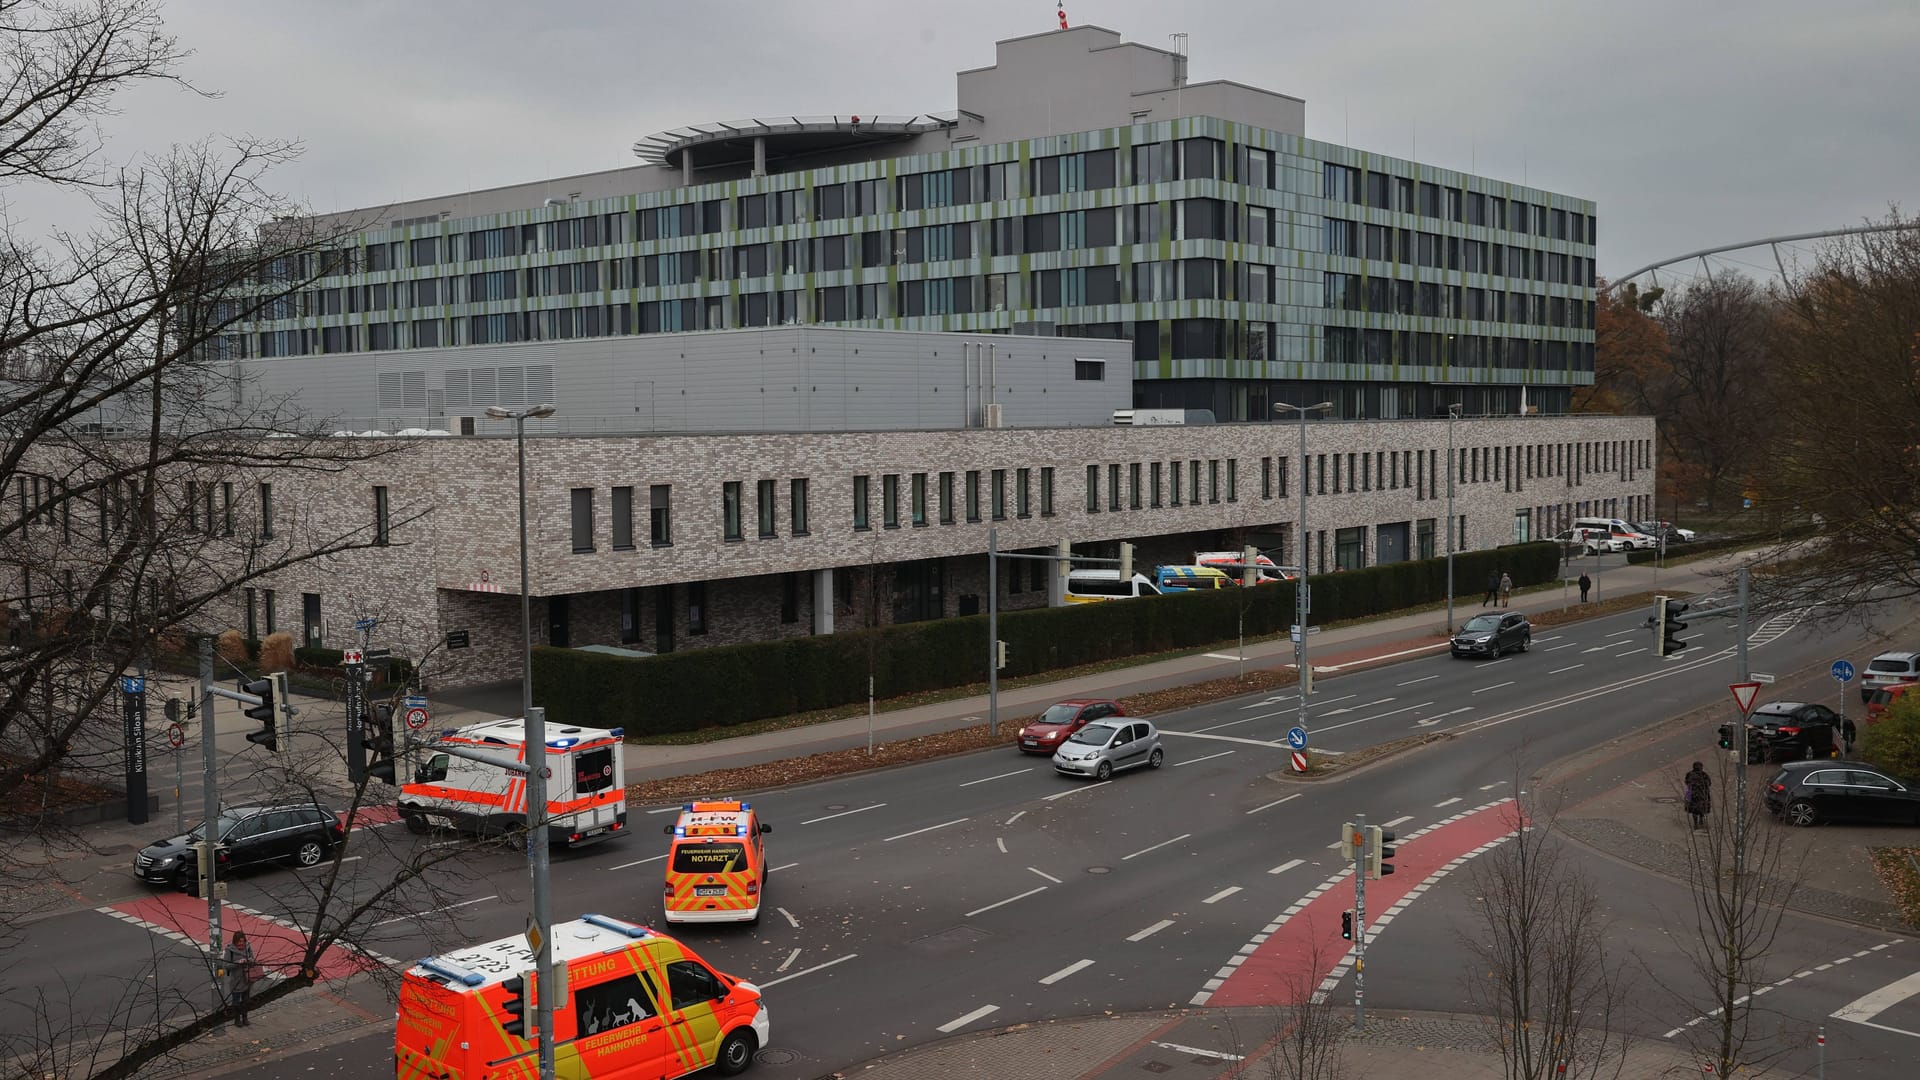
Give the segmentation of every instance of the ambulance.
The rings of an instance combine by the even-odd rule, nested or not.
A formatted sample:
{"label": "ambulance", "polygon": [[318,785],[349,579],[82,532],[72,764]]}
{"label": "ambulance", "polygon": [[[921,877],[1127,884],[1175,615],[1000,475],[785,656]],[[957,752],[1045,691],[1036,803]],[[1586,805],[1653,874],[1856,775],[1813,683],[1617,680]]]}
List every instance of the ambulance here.
{"label": "ambulance", "polygon": [[749,803],[732,800],[707,800],[684,804],[678,820],[664,829],[672,839],[666,866],[663,899],[664,917],[668,923],[734,922],[757,923],[767,874],[762,835],[771,831],[771,825],[761,822]]}
{"label": "ambulance", "polygon": [[[503,762],[525,763],[525,721],[507,718],[450,730],[425,747],[426,762],[399,792],[399,809],[410,830],[418,833],[436,827],[483,835],[497,835],[525,828],[527,776],[500,766],[439,751],[443,748],[458,748]],[[576,727],[546,722],[543,766],[547,767],[548,832],[551,845],[577,846],[623,834],[626,821],[623,730]]]}
{"label": "ambulance", "polygon": [[[769,1018],[759,987],[713,969],[681,942],[638,924],[595,914],[551,926],[550,951],[561,978],[552,1031],[558,1077],[600,1080],[671,1080],[711,1067],[724,1076],[742,1073],[769,1039]],[[539,1074],[534,1042],[536,983],[532,953],[524,936],[514,936],[422,960],[404,972],[399,996],[395,1047],[397,1080],[531,1080]]]}

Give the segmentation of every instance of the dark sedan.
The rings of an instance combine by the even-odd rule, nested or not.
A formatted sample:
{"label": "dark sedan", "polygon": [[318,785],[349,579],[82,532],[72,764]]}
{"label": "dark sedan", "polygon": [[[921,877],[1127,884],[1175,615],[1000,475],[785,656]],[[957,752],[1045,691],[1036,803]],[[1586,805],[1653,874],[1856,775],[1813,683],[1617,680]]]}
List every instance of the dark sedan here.
{"label": "dark sedan", "polygon": [[1884,824],[1920,825],[1920,783],[1895,778],[1862,763],[1814,760],[1785,763],[1769,783],[1764,798],[1769,810],[1790,824],[1804,826],[1833,821],[1853,821]]}
{"label": "dark sedan", "polygon": [[[216,822],[217,864],[222,872],[230,868],[284,860],[304,868],[321,863],[345,837],[336,813],[316,803],[291,803],[266,806],[229,807]],[[206,837],[204,820],[185,834],[163,839],[142,849],[134,858],[134,875],[145,882],[192,890],[196,886],[198,862],[195,846]]]}
{"label": "dark sedan", "polygon": [[1525,615],[1517,612],[1503,612],[1481,614],[1471,618],[1451,641],[1451,654],[1455,657],[1498,657],[1510,651],[1526,652],[1530,649],[1531,627]]}

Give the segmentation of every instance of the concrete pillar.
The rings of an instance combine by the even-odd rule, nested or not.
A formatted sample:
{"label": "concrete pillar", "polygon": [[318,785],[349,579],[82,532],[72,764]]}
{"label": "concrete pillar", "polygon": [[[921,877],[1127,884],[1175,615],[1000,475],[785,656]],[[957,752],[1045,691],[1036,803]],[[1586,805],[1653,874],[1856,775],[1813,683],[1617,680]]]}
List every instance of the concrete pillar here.
{"label": "concrete pillar", "polygon": [[767,175],[766,152],[765,136],[755,136],[754,141],[754,155],[753,176],[758,177]]}
{"label": "concrete pillar", "polygon": [[813,571],[813,634],[832,634],[834,630],[835,584],[833,567]]}
{"label": "concrete pillar", "polygon": [[682,186],[691,186],[694,182],[694,172],[693,155],[691,146],[686,146],[680,151],[681,161]]}

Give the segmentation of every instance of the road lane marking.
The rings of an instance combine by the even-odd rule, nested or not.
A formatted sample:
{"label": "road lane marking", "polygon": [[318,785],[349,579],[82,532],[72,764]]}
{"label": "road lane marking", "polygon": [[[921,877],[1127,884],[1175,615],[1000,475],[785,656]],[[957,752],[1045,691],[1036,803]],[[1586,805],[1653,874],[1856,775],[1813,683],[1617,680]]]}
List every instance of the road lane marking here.
{"label": "road lane marking", "polygon": [[1382,823],[1382,828],[1392,828],[1403,824],[1414,819],[1411,815],[1405,815]]}
{"label": "road lane marking", "polygon": [[1233,886],[1222,890],[1203,900],[1203,904],[1213,904],[1243,890],[1238,886]]}
{"label": "road lane marking", "polygon": [[1217,753],[1194,759],[1187,759],[1180,762],[1171,763],[1173,767],[1178,767],[1198,763],[1233,754],[1238,751],[1232,750],[1226,750]]}
{"label": "road lane marking", "polygon": [[1202,1057],[1225,1061],[1239,1061],[1244,1060],[1243,1056],[1171,1043],[1155,1041],[1154,1045],[1176,1052],[1192,1056]]}
{"label": "road lane marking", "polygon": [[1563,649],[1577,647],[1578,643],[1576,642],[1563,645],[1556,646],[1542,651],[1550,652],[1553,651],[1558,651]]}
{"label": "road lane marking", "polygon": [[776,968],[776,971],[785,971],[801,953],[802,949],[795,947],[784,962]]}
{"label": "road lane marking", "polygon": [[1004,824],[1010,826],[1028,811],[1022,810],[1013,814]]}
{"label": "road lane marking", "polygon": [[1472,691],[1473,694],[1478,694],[1514,685],[1515,681],[1510,680],[1505,682],[1485,687]]}
{"label": "road lane marking", "polygon": [[1304,860],[1296,858],[1268,870],[1267,873],[1271,875],[1279,874],[1302,864]]}
{"label": "road lane marking", "polygon": [[989,1004],[974,1010],[940,1026],[937,1030],[944,1034],[950,1033],[999,1010],[999,1006]]}
{"label": "road lane marking", "polygon": [[1478,790],[1483,791],[1488,791],[1500,786],[1504,785],[1509,782],[1504,780],[1481,786]]}
{"label": "road lane marking", "polygon": [[1920,993],[1920,971],[1887,984],[1847,1004],[1830,1014],[1832,1018],[1864,1023],[1871,1021],[1881,1013],[1901,1002]]}
{"label": "road lane marking", "polygon": [[1578,669],[1585,665],[1582,663],[1577,663],[1569,666],[1550,670],[1548,673],[1549,675],[1562,673]]}
{"label": "road lane marking", "polygon": [[1082,959],[1039,980],[1040,985],[1052,985],[1090,966],[1095,962],[1090,959]]}
{"label": "road lane marking", "polygon": [[1163,919],[1131,935],[1126,939],[1130,942],[1138,942],[1174,924],[1173,920],[1167,920]]}
{"label": "road lane marking", "polygon": [[1146,854],[1163,847],[1173,844],[1191,837],[1192,833],[1186,833],[1140,850],[1128,855],[1124,856],[1122,861],[1130,860],[1138,856]]}
{"label": "road lane marking", "polygon": [[1453,797],[1435,804],[1434,808],[1439,809],[1463,801],[1461,797]]}
{"label": "road lane marking", "polygon": [[[1920,991],[1920,972],[1853,1001],[1834,1013],[1832,1017],[1919,1038],[1919,1033],[1872,1023],[1860,1017],[1860,1010],[1877,1005],[1875,1012],[1863,1014],[1867,1017],[1875,1016],[1878,1011]],[[1781,980],[1734,1000],[1733,1007],[1744,1005],[1753,998],[1786,984],[1847,962],[1860,954],[1844,957],[1800,971]],[[1716,1008],[1666,1032],[1661,1038],[1671,1039],[1687,1030],[1721,1014],[1724,1009]],[[1904,983],[1914,983],[1913,988],[1900,990],[1897,998],[1889,995]],[[1905,938],[1896,938],[1885,945],[1897,945],[1905,942]],[[1851,1011],[1856,1015],[1842,1016]],[[1884,993],[1889,997],[1880,998]]]}
{"label": "road lane marking", "polygon": [[418,919],[428,915],[436,914],[492,900],[498,899],[497,894],[484,897],[449,904],[434,908],[384,920],[373,923],[371,927],[376,928],[394,923]]}
{"label": "road lane marking", "polygon": [[1559,640],[1565,635],[1554,635],[1550,636],[1536,637],[1534,640],[1542,642],[1549,641]]}
{"label": "road lane marking", "polygon": [[1648,652],[1651,650],[1644,647],[1617,654],[1614,654],[1619,657],[1625,657]]}
{"label": "road lane marking", "polygon": [[843,817],[884,807],[886,803],[877,803],[868,806],[827,815],[820,817],[801,821],[800,824],[811,824]]}
{"label": "road lane marking", "polygon": [[1239,661],[1247,658],[1236,654],[1213,653],[1205,653],[1202,657],[1223,660],[1228,660]]}
{"label": "road lane marking", "polygon": [[1431,644],[1364,658],[1347,664],[1316,667],[1315,671],[1337,672],[1349,667],[1423,653],[1447,647],[1449,642],[1437,642]]}
{"label": "road lane marking", "polygon": [[1316,734],[1337,729],[1356,724],[1384,718],[1430,706],[1435,703],[1430,701],[1408,706],[1383,713],[1342,722],[1337,724],[1322,725],[1316,723],[1314,730]]}
{"label": "road lane marking", "polygon": [[1051,801],[1071,795],[1105,786],[1113,782],[1109,781],[1097,781],[1065,790],[1043,797],[1043,801]]}
{"label": "road lane marking", "polygon": [[606,869],[613,870],[618,870],[653,862],[660,861],[668,857],[666,853],[642,859],[609,867]]}
{"label": "road lane marking", "polygon": [[783,907],[777,907],[776,911],[786,918],[792,928],[798,929],[799,925],[795,916],[789,911]]}
{"label": "road lane marking", "polygon": [[1264,740],[1242,737],[1204,733],[1199,731],[1176,731],[1163,729],[1159,732],[1163,736],[1178,736],[1205,740],[1218,741],[1280,749],[1288,749],[1288,743],[1284,740]]}
{"label": "road lane marking", "polygon": [[884,838],[881,842],[887,842],[918,835],[966,822],[970,818],[962,818]]}
{"label": "road lane marking", "polygon": [[1256,717],[1246,717],[1202,728],[1194,729],[1198,732],[1204,733],[1218,730],[1222,728],[1246,723],[1260,718]]}
{"label": "road lane marking", "polygon": [[1003,778],[1019,775],[1033,771],[1032,767],[1017,770],[962,783],[958,786],[963,788]]}
{"label": "road lane marking", "polygon": [[1513,657],[1503,657],[1493,660],[1484,662],[1479,665],[1483,669],[1487,667],[1496,666],[1511,661]]}
{"label": "road lane marking", "polygon": [[1428,718],[1416,721],[1416,726],[1430,726],[1438,723],[1449,717],[1462,712],[1471,711],[1472,707],[1468,706],[1460,708]]}
{"label": "road lane marking", "polygon": [[963,917],[970,918],[994,909],[1037,894],[1046,891],[1047,886],[1042,886],[966,913]]}
{"label": "road lane marking", "polygon": [[1034,867],[1029,866],[1027,869],[1046,880],[1055,884],[1063,883],[1060,879],[1049,874]]}
{"label": "road lane marking", "polygon": [[1439,678],[1438,673],[1403,682],[1397,683],[1395,687],[1404,687]]}
{"label": "road lane marking", "polygon": [[1296,696],[1289,694],[1271,697],[1255,703],[1241,706],[1241,710],[1257,708],[1261,708],[1291,700]]}
{"label": "road lane marking", "polygon": [[359,860],[363,858],[363,856],[357,855],[347,856],[340,859],[339,862],[344,863]]}
{"label": "road lane marking", "polygon": [[1348,713],[1362,709],[1370,708],[1377,705],[1392,702],[1395,698],[1389,697],[1358,705],[1350,706],[1324,713],[1319,715],[1326,717]]}
{"label": "road lane marking", "polygon": [[792,862],[784,865],[772,867],[768,871],[769,873],[792,868],[798,866],[799,862]]}
{"label": "road lane marking", "polygon": [[1626,629],[1612,632],[1603,635],[1610,638],[1617,637],[1627,634],[1640,632],[1646,628],[1643,627],[1634,627]]}
{"label": "road lane marking", "polygon": [[1249,810],[1244,813],[1249,815],[1280,805],[1293,799],[1299,798],[1303,793],[1296,792],[1277,800]]}
{"label": "road lane marking", "polygon": [[996,844],[1000,853],[1008,853],[1003,837],[996,837]]}
{"label": "road lane marking", "polygon": [[755,985],[762,988],[770,987],[799,977],[817,972],[856,958],[860,954],[854,953],[808,968],[770,980],[754,980]]}
{"label": "road lane marking", "polygon": [[645,810],[645,814],[652,815],[673,812],[678,812],[684,809],[683,805],[676,805],[671,806]]}

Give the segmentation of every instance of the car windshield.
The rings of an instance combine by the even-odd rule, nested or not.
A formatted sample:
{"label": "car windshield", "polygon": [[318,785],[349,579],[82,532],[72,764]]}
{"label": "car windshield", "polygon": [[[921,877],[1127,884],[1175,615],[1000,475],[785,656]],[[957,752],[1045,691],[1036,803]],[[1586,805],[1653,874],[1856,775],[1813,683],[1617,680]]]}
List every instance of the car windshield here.
{"label": "car windshield", "polygon": [[1048,707],[1035,723],[1042,724],[1064,724],[1070,722],[1083,706],[1077,705],[1058,704]]}
{"label": "car windshield", "polygon": [[1101,723],[1093,723],[1087,725],[1074,734],[1068,741],[1075,743],[1102,746],[1106,745],[1111,739],[1116,729],[1113,725]]}
{"label": "car windshield", "polygon": [[1498,629],[1500,620],[1498,616],[1490,615],[1480,615],[1469,620],[1463,628],[1463,633],[1492,633]]}
{"label": "car windshield", "polygon": [[[222,815],[217,822],[217,835],[223,838],[233,829],[238,819],[228,815]],[[205,839],[205,821],[196,824],[187,835],[190,840],[197,842]]]}

